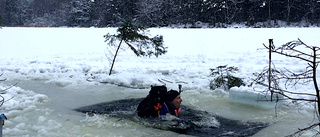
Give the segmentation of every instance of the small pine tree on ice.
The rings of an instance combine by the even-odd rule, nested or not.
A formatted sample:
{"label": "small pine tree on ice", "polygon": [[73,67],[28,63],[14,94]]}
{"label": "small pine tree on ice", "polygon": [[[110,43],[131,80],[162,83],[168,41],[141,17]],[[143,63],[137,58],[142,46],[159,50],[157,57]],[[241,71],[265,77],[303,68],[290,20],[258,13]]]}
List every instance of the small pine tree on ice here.
{"label": "small pine tree on ice", "polygon": [[238,71],[239,70],[238,67],[232,67],[234,66],[228,67],[226,66],[228,65],[223,65],[225,66],[219,66],[214,69],[210,69],[211,71],[210,77],[211,76],[216,77],[211,81],[210,82],[210,88],[211,90],[215,90],[217,88],[222,88],[225,90],[230,90],[230,88],[235,87],[245,86],[245,85],[244,81],[240,78],[233,76],[232,73],[234,73]]}
{"label": "small pine tree on ice", "polygon": [[[149,57],[153,55],[157,57],[160,55],[165,54],[167,51],[167,47],[164,47],[163,41],[163,37],[162,35],[158,35],[154,37],[149,37],[145,31],[146,29],[145,27],[133,25],[130,21],[125,21],[117,30],[118,34],[111,34],[109,33],[105,35],[104,34],[105,42],[108,42],[108,45],[111,46],[117,47],[117,48],[114,55],[109,73],[109,75],[111,75],[116,58],[120,48],[124,42],[137,56],[149,56]],[[118,44],[117,46],[117,42],[119,42]]]}

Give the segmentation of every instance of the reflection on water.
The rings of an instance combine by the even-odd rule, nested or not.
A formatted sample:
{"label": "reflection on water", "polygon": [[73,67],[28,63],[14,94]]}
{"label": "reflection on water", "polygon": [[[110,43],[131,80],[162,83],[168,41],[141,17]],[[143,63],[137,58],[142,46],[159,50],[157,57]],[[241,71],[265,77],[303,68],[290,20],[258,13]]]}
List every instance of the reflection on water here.
{"label": "reflection on water", "polygon": [[[148,127],[133,121],[100,115],[95,115],[91,116],[72,110],[79,107],[110,101],[132,98],[138,98],[145,97],[149,91],[148,89],[132,89],[124,88],[112,85],[71,85],[63,87],[46,83],[43,81],[21,81],[17,86],[27,90],[31,90],[37,93],[48,95],[50,101],[39,108],[43,110],[52,110],[52,113],[48,113],[45,118],[60,123],[62,128],[47,127],[43,130],[57,130],[56,132],[63,135],[80,136],[178,136],[187,136],[173,132]],[[182,93],[183,104],[193,109],[202,110],[230,119],[248,121],[272,123],[270,125],[253,136],[284,136],[292,133],[303,127],[307,126],[308,122],[312,122],[313,112],[310,110],[306,110],[300,111],[294,108],[285,106],[279,106],[276,114],[274,109],[266,109],[248,106],[229,102],[227,93],[216,91],[209,92],[193,91],[186,91]],[[38,132],[30,131],[31,137],[34,133],[36,136]],[[47,135],[51,137],[55,135]],[[11,83],[8,81],[4,83]],[[34,114],[36,118],[37,113]]]}

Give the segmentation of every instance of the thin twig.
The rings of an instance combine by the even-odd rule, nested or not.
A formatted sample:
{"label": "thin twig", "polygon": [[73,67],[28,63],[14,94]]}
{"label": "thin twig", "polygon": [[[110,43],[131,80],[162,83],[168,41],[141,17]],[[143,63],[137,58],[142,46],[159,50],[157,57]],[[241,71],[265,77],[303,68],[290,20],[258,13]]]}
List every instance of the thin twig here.
{"label": "thin twig", "polygon": [[0,90],[0,94],[5,94],[5,91],[17,85],[20,81],[20,80],[13,85],[3,90]]}

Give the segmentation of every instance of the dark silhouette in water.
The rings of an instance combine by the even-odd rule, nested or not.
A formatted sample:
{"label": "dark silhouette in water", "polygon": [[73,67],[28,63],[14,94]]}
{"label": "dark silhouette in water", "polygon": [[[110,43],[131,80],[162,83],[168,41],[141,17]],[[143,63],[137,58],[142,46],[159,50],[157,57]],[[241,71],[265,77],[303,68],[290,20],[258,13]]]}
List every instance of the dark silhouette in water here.
{"label": "dark silhouette in water", "polygon": [[251,136],[258,132],[269,125],[265,123],[249,122],[227,119],[220,116],[214,115],[207,112],[198,110],[194,110],[186,108],[178,117],[170,120],[162,120],[155,118],[140,118],[137,114],[136,108],[143,98],[139,98],[137,99],[127,99],[101,103],[95,105],[87,106],[75,109],[77,111],[90,114],[104,114],[107,116],[130,120],[138,122],[144,125],[149,126],[160,129],[173,131],[181,134],[185,134],[197,136],[211,136],[222,137],[226,136],[241,137]]}

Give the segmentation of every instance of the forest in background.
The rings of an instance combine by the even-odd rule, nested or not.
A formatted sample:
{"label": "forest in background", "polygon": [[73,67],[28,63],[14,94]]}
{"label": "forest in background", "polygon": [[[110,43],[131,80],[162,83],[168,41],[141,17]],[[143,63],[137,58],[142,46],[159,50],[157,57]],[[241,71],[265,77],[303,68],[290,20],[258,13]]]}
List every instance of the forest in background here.
{"label": "forest in background", "polygon": [[0,0],[0,26],[24,26],[71,27],[119,27],[125,21],[130,21],[135,24],[147,27],[189,27],[193,28],[206,27],[215,28],[226,27],[233,24],[242,24],[248,27],[270,27],[293,26],[307,27],[310,26],[320,26],[320,0]]}

